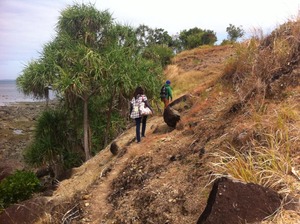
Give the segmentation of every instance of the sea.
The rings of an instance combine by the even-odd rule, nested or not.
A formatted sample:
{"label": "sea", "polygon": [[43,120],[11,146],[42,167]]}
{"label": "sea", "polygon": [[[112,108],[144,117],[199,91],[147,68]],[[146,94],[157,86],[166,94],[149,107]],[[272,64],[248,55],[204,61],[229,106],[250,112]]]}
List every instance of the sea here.
{"label": "sea", "polygon": [[[40,102],[45,100],[37,100],[32,96],[28,96],[24,95],[21,91],[19,91],[16,84],[16,80],[0,80],[0,106],[3,106],[8,105],[13,103],[24,102]],[[50,94],[50,100],[55,98],[54,94],[51,91]]]}

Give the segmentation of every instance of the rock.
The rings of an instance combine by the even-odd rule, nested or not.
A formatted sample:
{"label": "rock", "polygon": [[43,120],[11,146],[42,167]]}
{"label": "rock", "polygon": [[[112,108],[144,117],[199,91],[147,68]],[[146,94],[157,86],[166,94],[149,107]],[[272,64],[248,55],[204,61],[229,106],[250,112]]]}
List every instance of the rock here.
{"label": "rock", "polygon": [[119,150],[119,147],[115,141],[113,141],[110,146],[110,151],[113,155],[117,155]]}
{"label": "rock", "polygon": [[[191,98],[191,95],[183,95],[170,103],[167,108],[164,109],[163,117],[165,122],[169,127],[176,128],[177,122],[181,121],[180,120],[180,115],[179,110],[180,112],[184,110],[185,110],[190,107],[188,100],[189,99]],[[181,105],[179,104],[183,102],[184,102],[184,106],[180,106],[179,108],[175,109],[177,106],[175,105]],[[181,107],[183,108],[180,108]]]}
{"label": "rock", "polygon": [[278,193],[272,190],[253,183],[247,183],[235,182],[227,178],[220,178],[215,181],[209,196],[206,207],[196,223],[199,224],[231,224],[248,223],[259,222],[268,216],[272,215],[280,207],[282,199]]}
{"label": "rock", "polygon": [[47,201],[47,199],[42,197],[38,197],[38,198],[33,199],[22,202],[18,204],[15,204],[7,208],[2,212],[0,214],[0,223],[11,224],[21,223],[25,224],[29,224],[33,223],[39,219],[44,213],[46,207]]}
{"label": "rock", "polygon": [[164,120],[166,124],[170,127],[171,127],[175,128],[177,123],[180,119],[180,115],[179,112],[169,106],[166,108],[165,109],[163,115]]}
{"label": "rock", "polygon": [[183,102],[187,101],[188,98],[190,98],[190,95],[184,95],[176,99],[169,104],[169,107],[173,107],[181,102]]}

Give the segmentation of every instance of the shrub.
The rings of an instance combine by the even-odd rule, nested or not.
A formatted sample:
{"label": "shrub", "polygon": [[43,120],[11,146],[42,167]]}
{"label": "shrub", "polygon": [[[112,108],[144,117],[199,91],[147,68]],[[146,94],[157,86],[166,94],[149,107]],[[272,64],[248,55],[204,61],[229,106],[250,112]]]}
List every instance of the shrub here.
{"label": "shrub", "polygon": [[11,204],[26,200],[30,198],[34,192],[38,191],[40,188],[40,184],[39,180],[35,175],[33,172],[27,171],[21,171],[17,170],[15,173],[7,177],[1,181],[0,186],[0,208],[4,208],[10,205]]}

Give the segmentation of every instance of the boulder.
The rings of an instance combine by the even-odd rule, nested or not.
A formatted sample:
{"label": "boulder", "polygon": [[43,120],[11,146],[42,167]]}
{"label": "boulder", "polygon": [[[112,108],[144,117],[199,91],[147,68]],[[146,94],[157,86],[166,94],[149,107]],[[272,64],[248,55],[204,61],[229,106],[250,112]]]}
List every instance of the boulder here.
{"label": "boulder", "polygon": [[[171,102],[164,110],[163,117],[165,122],[168,126],[172,128],[176,128],[176,124],[180,121],[180,112],[190,107],[188,100],[189,99],[191,98],[191,95],[184,95],[180,97]],[[176,105],[181,105],[179,104],[183,102],[184,102],[184,106],[180,106],[183,108],[177,108],[178,106]]]}
{"label": "boulder", "polygon": [[110,146],[110,151],[113,155],[117,155],[119,150],[119,147],[115,141],[113,141]]}
{"label": "boulder", "polygon": [[163,115],[164,120],[166,124],[170,127],[175,128],[177,123],[180,119],[180,115],[179,112],[169,106],[166,108],[165,109]]}
{"label": "boulder", "polygon": [[223,177],[214,182],[213,186],[208,199],[206,207],[198,219],[197,224],[229,224],[252,223],[259,222],[271,215],[274,214],[281,204],[282,198],[278,193],[268,188],[252,183],[235,182],[227,178]]}
{"label": "boulder", "polygon": [[32,199],[22,202],[18,204],[14,204],[4,210],[0,213],[0,223],[11,224],[21,223],[24,224],[31,224],[38,220],[45,212],[44,210],[48,201],[46,199],[42,197],[37,197],[39,198]]}

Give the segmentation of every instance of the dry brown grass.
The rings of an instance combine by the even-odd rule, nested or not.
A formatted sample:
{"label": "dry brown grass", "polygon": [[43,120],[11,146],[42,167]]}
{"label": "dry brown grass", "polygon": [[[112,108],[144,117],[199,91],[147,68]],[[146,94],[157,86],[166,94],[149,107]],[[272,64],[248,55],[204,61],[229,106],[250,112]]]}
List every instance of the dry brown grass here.
{"label": "dry brown grass", "polygon": [[241,102],[246,101],[255,94],[258,99],[259,95],[262,100],[267,96],[278,94],[281,90],[274,90],[270,88],[276,80],[280,80],[286,74],[292,70],[298,61],[299,47],[300,21],[296,21],[292,22],[288,22],[282,25],[275,30],[268,36],[262,40],[262,35],[255,36],[249,41],[236,45],[237,50],[235,55],[226,65],[224,72],[224,76],[232,82],[234,83],[235,90]]}
{"label": "dry brown grass", "polygon": [[166,79],[171,79],[174,96],[178,97],[184,94],[189,93],[201,92],[210,86],[215,84],[216,82],[223,74],[219,72],[224,68],[224,63],[233,51],[230,46],[204,46],[189,51],[185,51],[175,56],[172,61],[172,64],[167,67],[165,71]]}
{"label": "dry brown grass", "polygon": [[[243,43],[236,45],[236,53],[226,63],[223,79],[233,87],[237,99],[241,106],[237,110],[238,115],[233,120],[224,140],[228,147],[210,151],[211,159],[209,169],[214,171],[212,179],[225,175],[242,181],[255,183],[272,188],[284,196],[292,196],[299,200],[300,178],[300,154],[299,150],[300,140],[299,86],[300,44],[300,20],[292,22],[290,21],[280,26],[267,37],[263,37],[262,33]],[[278,213],[263,223],[299,223],[300,217],[299,211],[287,211],[283,209],[279,209]]]}

